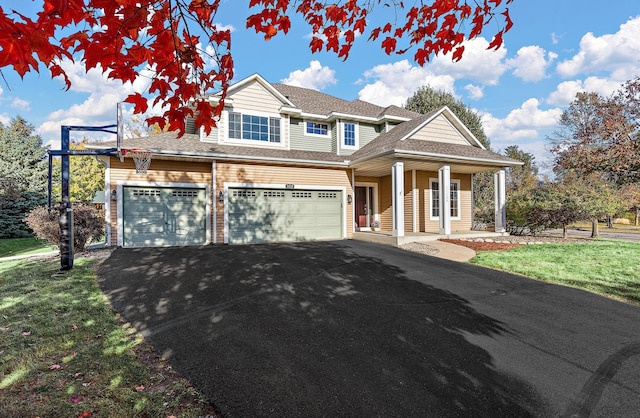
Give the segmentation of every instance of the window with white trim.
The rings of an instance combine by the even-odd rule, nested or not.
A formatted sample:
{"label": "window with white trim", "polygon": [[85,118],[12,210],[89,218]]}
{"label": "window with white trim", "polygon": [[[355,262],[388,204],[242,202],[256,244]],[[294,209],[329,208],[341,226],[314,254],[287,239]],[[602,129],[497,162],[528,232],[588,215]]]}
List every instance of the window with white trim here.
{"label": "window with white trim", "polygon": [[[439,220],[440,211],[440,202],[439,183],[438,179],[430,179],[430,190],[429,194],[430,198],[430,220]],[[451,179],[450,184],[450,215],[452,219],[460,219],[460,180]]]}
{"label": "window with white trim", "polygon": [[305,135],[310,136],[319,136],[326,137],[330,136],[330,128],[329,124],[325,123],[306,121],[305,124]]}
{"label": "window with white trim", "polygon": [[358,149],[358,129],[359,127],[357,123],[349,122],[341,122],[341,132],[342,144],[341,144],[343,148]]}
{"label": "window with white trim", "polygon": [[259,141],[273,143],[281,143],[280,121],[280,117],[274,117],[261,115],[245,114],[238,112],[228,112],[228,137],[231,139],[242,140]]}

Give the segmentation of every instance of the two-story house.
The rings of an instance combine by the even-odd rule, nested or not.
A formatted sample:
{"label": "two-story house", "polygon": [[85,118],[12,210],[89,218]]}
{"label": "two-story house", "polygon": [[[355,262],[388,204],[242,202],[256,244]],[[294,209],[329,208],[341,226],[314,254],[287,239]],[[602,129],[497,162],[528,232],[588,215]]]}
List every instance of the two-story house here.
{"label": "two-story house", "polygon": [[[495,173],[496,195],[496,230],[504,229],[505,169],[521,163],[486,149],[447,107],[423,115],[394,106],[382,107],[359,100],[348,101],[313,90],[268,82],[257,74],[230,86],[221,117],[212,133],[197,132],[189,120],[186,135],[178,139],[174,133],[124,140],[123,147],[148,149],[154,153],[147,174],[136,174],[132,158],[105,157],[106,177],[108,244],[122,246],[147,246],[348,239],[357,231],[369,231],[374,222],[391,236],[401,237],[408,233],[430,233],[444,235],[471,230],[473,216],[472,175],[490,170]],[[112,143],[95,143],[92,148],[114,147]]]}

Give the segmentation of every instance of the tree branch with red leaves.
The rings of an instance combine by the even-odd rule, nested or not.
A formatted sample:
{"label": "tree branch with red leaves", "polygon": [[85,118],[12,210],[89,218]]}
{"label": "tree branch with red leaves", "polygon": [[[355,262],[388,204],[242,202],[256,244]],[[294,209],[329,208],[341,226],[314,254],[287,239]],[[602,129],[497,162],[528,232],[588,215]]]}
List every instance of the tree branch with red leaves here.
{"label": "tree branch with red leaves", "polygon": [[[148,97],[154,97],[153,105],[160,105],[164,114],[147,119],[147,123],[184,133],[186,117],[195,117],[195,124],[209,133],[223,109],[227,88],[233,77],[230,30],[219,28],[214,21],[221,0],[44,0],[42,10],[34,17],[28,17],[16,10],[5,10],[0,5],[0,70],[11,66],[22,78],[26,73],[46,67],[53,77],[62,77],[69,89],[71,83],[61,64],[65,60],[80,60],[88,71],[94,68],[102,70],[108,78],[128,83],[150,73],[151,77],[147,90],[130,95],[124,100],[134,105],[134,113],[143,114],[148,110]],[[378,42],[386,54],[404,54],[412,50],[415,62],[422,66],[434,55],[452,53],[452,60],[460,60],[464,52],[464,41],[478,37],[490,22],[497,22],[489,49],[502,46],[503,36],[512,26],[507,5],[514,0],[435,0],[408,7],[400,0],[341,0],[333,2],[321,0],[249,0],[249,7],[254,13],[247,17],[246,26],[270,39],[280,33],[286,34],[290,29],[292,16],[299,15],[313,32],[309,47],[312,52],[329,51],[346,60],[358,36],[368,34],[368,41]],[[392,21],[370,28],[370,18],[375,9],[394,10]],[[213,91],[219,92],[220,100],[213,105],[204,95]]]}

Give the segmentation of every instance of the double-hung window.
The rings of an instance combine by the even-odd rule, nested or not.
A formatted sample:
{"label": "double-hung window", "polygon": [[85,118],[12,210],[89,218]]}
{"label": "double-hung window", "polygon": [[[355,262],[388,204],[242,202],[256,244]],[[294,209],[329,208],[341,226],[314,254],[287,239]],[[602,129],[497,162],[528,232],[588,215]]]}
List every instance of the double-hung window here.
{"label": "double-hung window", "polygon": [[[430,179],[430,216],[431,220],[439,219],[440,214],[440,198],[439,183],[437,179]],[[451,218],[458,219],[460,218],[460,181],[452,179],[450,183],[450,214]]]}
{"label": "double-hung window", "polygon": [[357,148],[358,144],[358,126],[356,123],[348,122],[344,122],[340,125],[342,125],[342,146],[345,148]]}
{"label": "double-hung window", "polygon": [[281,143],[280,118],[274,117],[246,114],[235,112],[228,112],[228,134],[230,139],[258,141],[273,143]]}

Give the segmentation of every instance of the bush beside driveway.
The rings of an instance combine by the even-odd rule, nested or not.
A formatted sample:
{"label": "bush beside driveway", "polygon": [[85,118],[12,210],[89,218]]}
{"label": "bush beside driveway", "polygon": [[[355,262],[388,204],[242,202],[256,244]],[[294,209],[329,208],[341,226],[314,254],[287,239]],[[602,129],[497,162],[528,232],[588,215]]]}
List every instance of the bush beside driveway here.
{"label": "bush beside driveway", "polygon": [[[591,413],[640,411],[640,382],[626,371],[640,366],[633,344],[640,341],[640,309],[576,290],[550,285],[507,274],[364,242],[343,241],[317,243],[139,249],[118,249],[100,266],[101,285],[113,304],[180,371],[224,413],[234,416],[551,416],[587,409]],[[620,374],[598,382],[601,390],[597,399],[584,389],[604,361],[627,347],[625,359],[618,359]]]}

